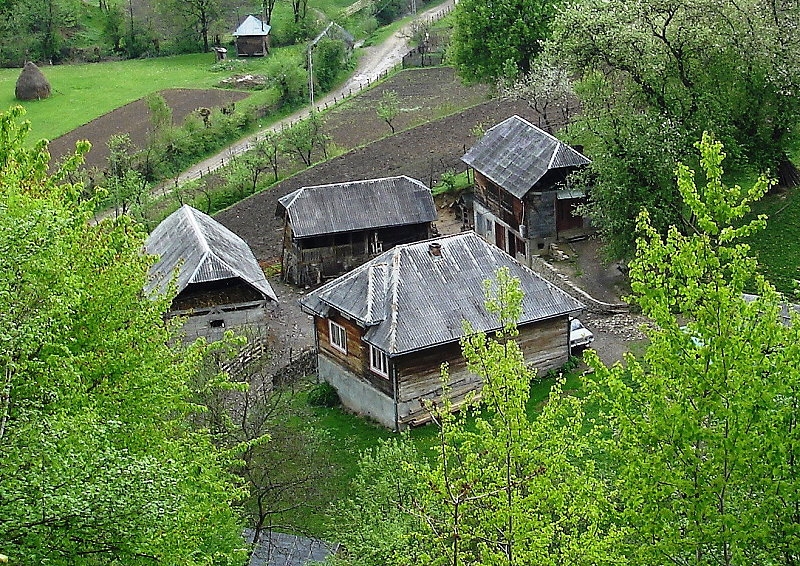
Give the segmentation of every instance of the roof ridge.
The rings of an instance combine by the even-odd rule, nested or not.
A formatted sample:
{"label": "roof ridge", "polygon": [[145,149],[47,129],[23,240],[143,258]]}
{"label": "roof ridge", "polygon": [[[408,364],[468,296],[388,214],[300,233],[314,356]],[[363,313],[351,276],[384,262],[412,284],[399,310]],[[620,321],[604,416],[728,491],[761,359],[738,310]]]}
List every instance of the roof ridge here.
{"label": "roof ridge", "polygon": [[181,208],[188,217],[193,232],[196,236],[205,254],[211,253],[211,250],[207,240],[194,213],[195,209],[189,205],[183,205]]}
{"label": "roof ridge", "polygon": [[[398,309],[398,302],[400,271],[400,260],[404,246],[397,246],[392,256],[392,263],[390,273],[388,280],[391,291],[390,312],[390,327],[388,335],[389,337],[389,353],[396,353],[397,335]],[[387,292],[387,298],[390,293]]]}

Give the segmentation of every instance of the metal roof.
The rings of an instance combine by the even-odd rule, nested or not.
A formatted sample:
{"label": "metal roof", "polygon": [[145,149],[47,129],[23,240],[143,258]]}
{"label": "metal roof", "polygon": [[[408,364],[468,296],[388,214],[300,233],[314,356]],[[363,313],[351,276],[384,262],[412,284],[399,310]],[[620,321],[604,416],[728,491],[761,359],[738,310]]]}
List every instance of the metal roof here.
{"label": "metal roof", "polygon": [[504,189],[518,198],[523,198],[544,176],[551,169],[582,167],[590,163],[590,160],[571,147],[517,115],[515,115],[489,129],[479,141],[462,157],[462,161],[482,174]]}
{"label": "metal roof", "polygon": [[269,299],[278,300],[248,245],[238,236],[209,216],[188,205],[184,205],[159,224],[145,241],[145,250],[149,254],[158,256],[158,261],[151,267],[149,280],[145,287],[147,293],[163,294],[175,277],[178,294],[191,284],[209,282],[239,277]]}
{"label": "metal roof", "polygon": [[[281,533],[274,531],[262,531],[259,542],[254,549],[249,562],[249,566],[302,566],[321,563],[331,554],[335,553],[339,549],[339,544],[331,544],[319,539],[314,539],[296,535]],[[254,533],[253,529],[244,529],[244,536],[248,543],[253,543]]]}
{"label": "metal roof", "polygon": [[[476,331],[492,331],[499,327],[496,317],[486,311],[484,303],[483,281],[494,278],[498,268],[505,266],[519,279],[524,295],[520,325],[580,311],[584,305],[512,258],[500,249],[484,241],[474,231],[395,247],[354,270],[307,294],[300,302],[304,310],[324,317],[332,308],[366,326],[365,341],[393,356],[460,339],[463,334],[462,321],[467,320]],[[431,244],[440,244],[440,256],[431,254]]]}
{"label": "metal roof", "polygon": [[288,213],[294,235],[298,238],[376,228],[432,222],[438,217],[430,189],[421,182],[406,176],[392,177],[306,187],[301,188],[279,199],[280,203]]}
{"label": "metal roof", "polygon": [[252,15],[249,15],[236,30],[232,35],[235,37],[244,36],[267,36],[271,30],[271,26],[263,22],[258,18]]}

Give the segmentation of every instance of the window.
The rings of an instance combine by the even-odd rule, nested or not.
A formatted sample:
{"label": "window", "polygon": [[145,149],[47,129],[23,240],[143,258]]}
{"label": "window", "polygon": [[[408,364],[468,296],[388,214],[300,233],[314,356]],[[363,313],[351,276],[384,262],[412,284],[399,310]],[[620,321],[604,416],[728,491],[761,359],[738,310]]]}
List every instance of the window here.
{"label": "window", "polygon": [[370,345],[370,369],[374,372],[384,377],[388,378],[389,376],[388,372],[389,366],[388,356],[382,351]]}
{"label": "window", "polygon": [[329,334],[330,344],[336,349],[346,354],[347,352],[346,329],[342,326],[332,321],[329,321]]}

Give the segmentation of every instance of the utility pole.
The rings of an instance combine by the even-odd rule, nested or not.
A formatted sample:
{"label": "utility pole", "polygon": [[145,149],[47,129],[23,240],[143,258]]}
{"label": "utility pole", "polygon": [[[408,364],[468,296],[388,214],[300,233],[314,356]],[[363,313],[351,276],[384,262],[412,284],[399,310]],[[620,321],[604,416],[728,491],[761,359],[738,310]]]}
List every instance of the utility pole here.
{"label": "utility pole", "polygon": [[310,102],[312,113],[314,109],[314,94],[313,71],[313,59],[312,55],[313,43],[309,45],[307,52],[308,52],[309,85]]}

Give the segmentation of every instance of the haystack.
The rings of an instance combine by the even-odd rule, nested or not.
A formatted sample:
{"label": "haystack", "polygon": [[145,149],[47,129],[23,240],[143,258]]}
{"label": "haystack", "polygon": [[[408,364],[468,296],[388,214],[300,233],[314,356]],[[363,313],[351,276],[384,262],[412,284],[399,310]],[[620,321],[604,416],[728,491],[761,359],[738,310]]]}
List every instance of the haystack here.
{"label": "haystack", "polygon": [[23,101],[44,99],[49,97],[51,93],[51,88],[50,84],[44,75],[36,65],[29,61],[25,65],[16,83],[15,94],[16,98]]}

